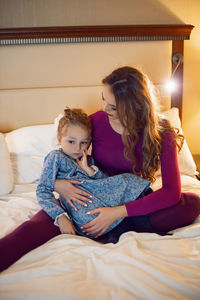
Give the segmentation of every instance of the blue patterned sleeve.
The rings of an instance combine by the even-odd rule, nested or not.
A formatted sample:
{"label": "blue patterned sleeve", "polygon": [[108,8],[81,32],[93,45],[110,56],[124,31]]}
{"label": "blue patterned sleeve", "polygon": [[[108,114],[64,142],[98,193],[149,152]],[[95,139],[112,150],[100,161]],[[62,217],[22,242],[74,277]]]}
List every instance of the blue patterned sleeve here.
{"label": "blue patterned sleeve", "polygon": [[61,214],[65,212],[59,204],[55,197],[53,192],[54,190],[54,186],[59,167],[60,163],[60,158],[59,151],[55,150],[53,151],[52,151],[45,157],[44,162],[43,168],[39,183],[37,187],[36,193],[38,201],[41,206],[44,210],[51,218],[55,220],[56,217]]}

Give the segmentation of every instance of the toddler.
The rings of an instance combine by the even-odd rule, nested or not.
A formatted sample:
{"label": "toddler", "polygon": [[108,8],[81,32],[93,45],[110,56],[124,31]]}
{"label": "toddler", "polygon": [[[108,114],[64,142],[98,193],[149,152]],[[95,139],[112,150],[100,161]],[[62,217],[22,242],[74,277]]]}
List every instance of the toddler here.
{"label": "toddler", "polygon": [[[109,177],[95,166],[93,158],[86,154],[91,142],[91,125],[89,117],[80,109],[72,109],[66,108],[64,111],[64,116],[60,119],[57,133],[57,137],[60,149],[51,151],[44,159],[44,164],[40,180],[37,189],[37,197],[40,204],[46,213],[55,220],[54,224],[59,226],[61,233],[85,235],[82,226],[90,221],[97,216],[97,214],[89,215],[90,210],[100,207],[107,206],[115,206],[122,205],[139,197],[141,193],[147,190],[150,186],[150,182],[136,175],[130,173],[126,173]],[[60,195],[58,201],[54,195],[54,185],[56,179],[64,179],[68,180],[81,181],[78,187],[92,195],[85,206],[78,203],[74,205],[73,201],[66,200]],[[108,232],[120,223],[124,219],[119,219],[110,226],[106,232]]]}

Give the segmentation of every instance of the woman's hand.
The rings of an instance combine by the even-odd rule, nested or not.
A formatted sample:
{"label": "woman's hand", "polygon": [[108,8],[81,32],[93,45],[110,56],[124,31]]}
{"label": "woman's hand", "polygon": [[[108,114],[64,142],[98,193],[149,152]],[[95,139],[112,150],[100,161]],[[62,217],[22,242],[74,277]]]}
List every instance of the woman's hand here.
{"label": "woman's hand", "polygon": [[77,209],[73,202],[79,203],[80,204],[84,206],[86,206],[88,205],[84,202],[92,202],[91,199],[92,196],[88,193],[74,186],[73,184],[82,184],[82,182],[75,180],[70,180],[60,179],[56,179],[54,187],[56,192],[57,192],[64,197],[69,204],[70,204],[76,211]]}
{"label": "woman's hand", "polygon": [[70,220],[64,215],[62,215],[58,217],[58,222],[59,228],[62,234],[69,234],[76,235],[76,232],[74,227]]}
{"label": "woman's hand", "polygon": [[98,213],[98,216],[88,223],[83,225],[82,227],[85,233],[87,234],[94,235],[96,234],[96,238],[100,236],[117,220],[123,217],[127,217],[127,213],[125,205],[121,205],[123,206],[109,207],[101,207],[88,212],[88,214],[92,215]]}

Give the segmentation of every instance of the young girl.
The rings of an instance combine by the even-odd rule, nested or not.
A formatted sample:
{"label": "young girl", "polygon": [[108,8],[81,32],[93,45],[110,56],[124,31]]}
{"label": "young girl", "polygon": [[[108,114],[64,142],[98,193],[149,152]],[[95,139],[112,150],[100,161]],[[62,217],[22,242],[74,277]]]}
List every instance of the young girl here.
{"label": "young girl", "polygon": [[[45,158],[42,174],[37,189],[37,197],[39,202],[42,207],[51,218],[55,220],[55,225],[59,226],[61,232],[75,234],[76,230],[79,235],[84,235],[82,226],[95,218],[98,214],[90,215],[90,210],[100,207],[107,206],[118,206],[138,198],[142,192],[149,188],[150,182],[134,174],[123,174],[109,177],[102,172],[94,165],[94,161],[92,157],[87,155],[87,150],[91,142],[91,122],[89,117],[80,109],[70,109],[68,108],[64,110],[65,115],[59,121],[57,137],[59,143],[61,147],[60,149],[51,151]],[[76,207],[71,200],[69,204],[61,195],[58,202],[53,193],[56,179],[62,179],[73,180],[75,185],[77,179],[82,182],[81,189],[92,195],[88,204],[82,205],[76,202]],[[124,219],[120,218],[107,229],[107,233]],[[72,223],[66,212],[66,209],[72,219]]]}

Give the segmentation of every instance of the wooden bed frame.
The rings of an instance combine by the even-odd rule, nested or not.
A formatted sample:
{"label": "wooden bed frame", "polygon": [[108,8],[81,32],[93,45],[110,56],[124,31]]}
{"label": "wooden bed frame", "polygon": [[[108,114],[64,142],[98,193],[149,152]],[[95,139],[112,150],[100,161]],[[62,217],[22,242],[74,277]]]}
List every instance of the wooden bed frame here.
{"label": "wooden bed frame", "polygon": [[[189,40],[191,32],[194,27],[195,26],[182,24],[183,25],[123,25],[101,26],[83,26],[61,27],[45,27],[23,28],[10,28],[0,29],[0,46],[18,45],[41,44],[70,43],[119,42],[134,41],[149,41],[172,40],[172,59],[176,53],[184,57],[184,40]],[[179,86],[176,92],[171,95],[171,107],[175,107],[179,108],[180,119],[182,116],[182,104],[183,82],[183,68],[184,58],[182,62],[176,70],[176,64],[174,64],[172,60],[172,73],[174,78],[179,82]]]}

